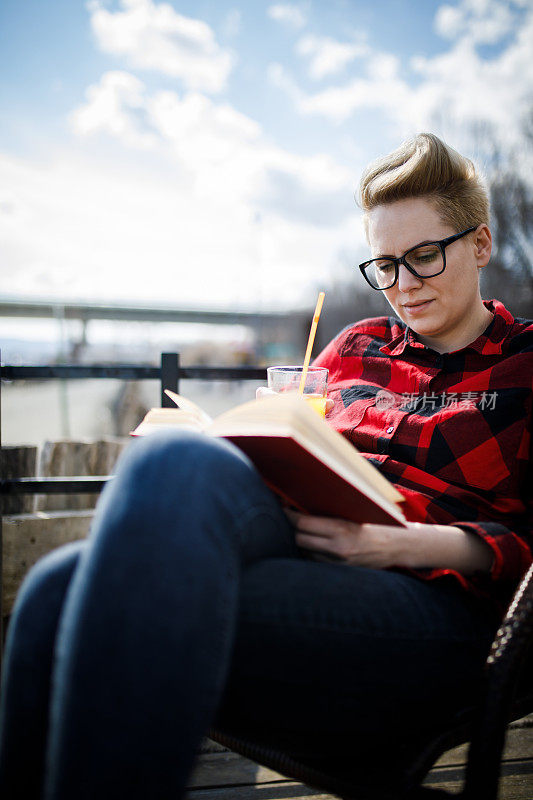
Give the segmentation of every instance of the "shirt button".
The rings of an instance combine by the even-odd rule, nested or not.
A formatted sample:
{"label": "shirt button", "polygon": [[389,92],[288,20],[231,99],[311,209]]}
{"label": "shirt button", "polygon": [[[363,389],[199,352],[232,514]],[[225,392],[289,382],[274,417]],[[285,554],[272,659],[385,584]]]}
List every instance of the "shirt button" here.
{"label": "shirt button", "polygon": [[394,426],[390,426],[386,429],[386,433],[389,434],[393,432],[394,428]]}

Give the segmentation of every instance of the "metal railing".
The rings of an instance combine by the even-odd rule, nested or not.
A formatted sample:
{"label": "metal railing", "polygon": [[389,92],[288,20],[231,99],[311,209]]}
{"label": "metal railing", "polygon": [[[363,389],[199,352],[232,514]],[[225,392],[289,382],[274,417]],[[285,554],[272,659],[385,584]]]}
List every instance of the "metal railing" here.
{"label": "metal railing", "polygon": [[[162,407],[172,407],[173,403],[164,392],[167,388],[179,393],[180,381],[184,379],[233,381],[252,380],[266,380],[266,369],[252,366],[229,367],[181,366],[179,353],[162,353],[160,366],[141,364],[109,365],[105,364],[24,366],[0,365],[0,446],[2,441],[1,432],[1,381],[65,379],[73,380],[88,379],[154,380],[160,380]],[[22,494],[78,494],[99,492],[112,476],[83,476],[6,478],[2,475],[0,481],[0,656],[3,637],[3,611],[2,607],[3,589],[2,566],[3,537],[2,533],[3,497]]]}

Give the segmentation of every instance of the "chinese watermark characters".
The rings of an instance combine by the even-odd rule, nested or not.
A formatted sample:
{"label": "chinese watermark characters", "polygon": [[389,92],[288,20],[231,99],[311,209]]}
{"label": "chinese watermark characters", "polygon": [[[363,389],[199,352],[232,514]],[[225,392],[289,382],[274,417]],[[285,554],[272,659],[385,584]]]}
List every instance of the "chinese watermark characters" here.
{"label": "chinese watermark characters", "polygon": [[383,411],[395,407],[400,407],[407,411],[422,411],[426,410],[435,411],[446,408],[462,407],[463,409],[477,407],[481,410],[495,410],[497,395],[497,391],[489,392],[485,391],[479,392],[472,391],[460,392],[402,393],[401,397],[386,390],[379,390],[376,395],[376,406]]}

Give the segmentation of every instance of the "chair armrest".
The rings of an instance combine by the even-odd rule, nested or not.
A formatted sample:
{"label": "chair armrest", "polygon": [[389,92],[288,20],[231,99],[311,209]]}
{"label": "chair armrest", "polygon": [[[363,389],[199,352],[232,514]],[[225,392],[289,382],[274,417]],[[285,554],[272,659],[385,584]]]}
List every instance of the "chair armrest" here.
{"label": "chair armrest", "polygon": [[494,639],[486,665],[486,693],[476,721],[469,754],[463,798],[472,800],[482,797],[486,800],[496,800],[498,792],[498,780],[507,724],[513,718],[524,715],[533,709],[533,672],[529,670],[523,671],[524,664],[530,653],[533,640],[533,564],[527,572],[516,591],[503,621]]}

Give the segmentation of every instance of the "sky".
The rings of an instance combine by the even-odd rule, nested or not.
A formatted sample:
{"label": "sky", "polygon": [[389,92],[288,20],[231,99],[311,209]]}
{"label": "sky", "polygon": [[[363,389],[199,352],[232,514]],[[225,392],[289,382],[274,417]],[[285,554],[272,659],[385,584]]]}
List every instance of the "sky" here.
{"label": "sky", "polygon": [[472,131],[488,125],[498,139],[512,147],[522,114],[533,98],[533,0],[303,0],[294,3],[228,0],[46,0],[0,0],[0,295],[240,309],[283,309],[313,305],[318,290],[368,256],[355,197],[360,173],[367,164],[418,131],[431,130],[483,165],[483,153]]}

